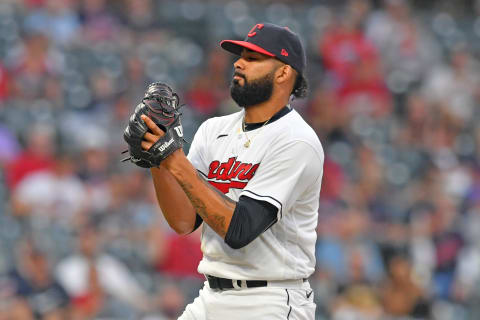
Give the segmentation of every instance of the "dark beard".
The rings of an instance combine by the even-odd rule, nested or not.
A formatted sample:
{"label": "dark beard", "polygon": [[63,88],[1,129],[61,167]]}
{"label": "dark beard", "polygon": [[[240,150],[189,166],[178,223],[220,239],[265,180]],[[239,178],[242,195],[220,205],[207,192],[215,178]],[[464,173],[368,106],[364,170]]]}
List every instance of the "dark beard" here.
{"label": "dark beard", "polygon": [[274,72],[271,72],[264,77],[250,82],[243,76],[244,84],[245,85],[241,86],[236,79],[232,80],[230,91],[232,99],[241,107],[248,107],[262,103],[270,99],[272,95],[273,89],[273,78]]}

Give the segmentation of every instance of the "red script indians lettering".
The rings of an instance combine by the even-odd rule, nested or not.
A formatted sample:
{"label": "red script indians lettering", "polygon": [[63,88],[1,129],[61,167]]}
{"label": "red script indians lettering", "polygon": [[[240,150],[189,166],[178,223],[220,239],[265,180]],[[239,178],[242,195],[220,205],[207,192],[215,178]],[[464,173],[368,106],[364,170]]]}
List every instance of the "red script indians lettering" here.
{"label": "red script indians lettering", "polygon": [[243,189],[254,175],[260,164],[243,163],[240,161],[236,161],[236,157],[230,157],[227,162],[222,163],[217,160],[211,162],[209,166],[208,180],[211,185],[215,187],[220,191],[225,194],[229,192],[230,188]]}

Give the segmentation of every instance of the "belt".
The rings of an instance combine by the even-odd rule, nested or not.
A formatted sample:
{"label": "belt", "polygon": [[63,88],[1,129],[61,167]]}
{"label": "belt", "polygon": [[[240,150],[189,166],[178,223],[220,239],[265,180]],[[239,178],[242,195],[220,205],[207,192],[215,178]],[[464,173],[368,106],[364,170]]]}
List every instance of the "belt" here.
{"label": "belt", "polygon": [[278,281],[256,280],[235,280],[217,277],[209,275],[205,275],[211,289],[218,289],[222,290],[229,289],[254,288],[259,287],[276,286],[280,287],[284,285],[289,286],[298,286],[302,283],[307,281],[307,279],[295,280],[282,280]]}

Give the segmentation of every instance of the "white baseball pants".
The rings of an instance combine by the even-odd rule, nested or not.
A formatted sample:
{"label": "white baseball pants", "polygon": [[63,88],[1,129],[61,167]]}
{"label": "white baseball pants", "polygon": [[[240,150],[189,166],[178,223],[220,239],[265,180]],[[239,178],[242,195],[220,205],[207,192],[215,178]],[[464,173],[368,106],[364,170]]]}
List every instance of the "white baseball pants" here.
{"label": "white baseball pants", "polygon": [[242,320],[249,319],[274,320],[278,319],[301,320],[314,320],[316,306],[313,300],[314,294],[308,282],[304,282],[300,281],[294,284],[288,285],[288,283],[277,282],[269,283],[268,287],[250,288],[243,288],[224,290],[214,290],[209,287],[208,282],[205,282],[203,289],[200,290],[199,296],[190,304],[186,308],[183,314],[178,320]]}

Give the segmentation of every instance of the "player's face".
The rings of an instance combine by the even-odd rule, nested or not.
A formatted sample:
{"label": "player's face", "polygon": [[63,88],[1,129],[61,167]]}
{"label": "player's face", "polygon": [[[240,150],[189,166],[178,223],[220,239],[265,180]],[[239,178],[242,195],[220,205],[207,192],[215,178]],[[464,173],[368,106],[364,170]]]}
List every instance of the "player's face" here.
{"label": "player's face", "polygon": [[273,62],[273,59],[265,55],[255,52],[247,50],[244,50],[240,58],[234,64],[235,69],[230,89],[232,98],[240,107],[247,107],[259,104],[268,100],[269,100],[273,92],[274,75],[276,70],[276,66]]}

